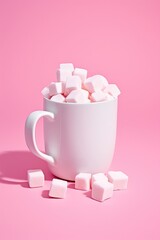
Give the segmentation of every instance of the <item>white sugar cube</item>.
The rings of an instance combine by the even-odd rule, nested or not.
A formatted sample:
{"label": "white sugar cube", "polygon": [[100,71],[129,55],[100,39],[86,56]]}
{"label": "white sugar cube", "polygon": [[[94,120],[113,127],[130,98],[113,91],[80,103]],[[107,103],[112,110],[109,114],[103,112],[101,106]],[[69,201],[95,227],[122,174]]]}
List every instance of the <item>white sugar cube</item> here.
{"label": "white sugar cube", "polygon": [[84,82],[84,88],[90,92],[91,93],[95,92],[99,90],[103,90],[108,84],[108,82],[106,78],[100,75],[94,75],[94,76],[87,78]]}
{"label": "white sugar cube", "polygon": [[27,171],[28,179],[29,186],[32,188],[35,187],[42,187],[44,184],[44,175],[42,171],[43,170],[37,169],[33,170],[29,170]]}
{"label": "white sugar cube", "polygon": [[56,95],[59,94],[63,94],[64,92],[64,90],[65,86],[63,85],[65,85],[64,82],[53,82],[47,87],[49,88],[49,92],[50,96]]}
{"label": "white sugar cube", "polygon": [[92,190],[92,198],[98,201],[102,201],[101,202],[107,199],[112,197],[113,193],[113,184],[109,182],[105,181],[107,180],[102,180],[100,181],[96,181],[93,183]]}
{"label": "white sugar cube", "polygon": [[62,94],[58,94],[53,96],[52,96],[50,100],[56,102],[65,102],[65,98]]}
{"label": "white sugar cube", "polygon": [[94,92],[90,95],[90,98],[92,102],[96,102],[105,101],[107,99],[106,92],[105,94],[102,90],[98,90]]}
{"label": "white sugar cube", "polygon": [[44,87],[41,92],[44,97],[49,98],[50,98],[49,89],[48,87]]}
{"label": "white sugar cube", "polygon": [[120,95],[121,92],[120,91],[116,84],[108,84],[104,90],[104,92],[105,92],[111,95],[115,98],[119,97],[117,96]]}
{"label": "white sugar cube", "polygon": [[91,183],[91,187],[92,187],[95,181],[102,181],[103,180],[108,182],[108,180],[107,176],[103,173],[97,173],[92,175]]}
{"label": "white sugar cube", "polygon": [[82,84],[81,80],[79,76],[70,76],[72,77],[67,77],[66,80],[65,88],[65,92],[64,93],[66,97],[72,90],[76,90],[81,89]]}
{"label": "white sugar cube", "polygon": [[57,72],[57,81],[60,82],[66,82],[66,78],[69,77],[73,76],[72,75],[72,71],[67,69],[58,69]]}
{"label": "white sugar cube", "polygon": [[82,83],[86,80],[87,76],[87,70],[86,69],[76,68],[75,67],[75,71],[74,69],[73,75],[79,76],[81,78],[82,82]]}
{"label": "white sugar cube", "polygon": [[81,89],[77,90],[74,90],[70,92],[70,93],[66,98],[66,102],[77,103],[90,103],[90,100],[88,98],[89,93],[85,90]]}
{"label": "white sugar cube", "polygon": [[109,171],[107,177],[108,177],[108,181],[112,183],[113,183],[114,187],[114,190],[118,190],[127,189],[128,181],[128,176],[122,172],[120,171]]}
{"label": "white sugar cube", "polygon": [[67,181],[62,180],[58,179],[53,179],[51,183],[50,192],[49,190],[49,195],[50,197],[59,198],[65,198],[67,190]]}
{"label": "white sugar cube", "polygon": [[74,71],[74,67],[72,63],[63,63],[61,64],[60,65],[60,69],[63,69],[68,70],[72,72]]}
{"label": "white sugar cube", "polygon": [[106,95],[106,99],[104,100],[108,101],[111,101],[115,99],[113,96],[107,93],[105,93]]}
{"label": "white sugar cube", "polygon": [[81,190],[88,190],[90,189],[91,175],[90,173],[78,173],[80,174],[76,175],[75,180],[75,188]]}

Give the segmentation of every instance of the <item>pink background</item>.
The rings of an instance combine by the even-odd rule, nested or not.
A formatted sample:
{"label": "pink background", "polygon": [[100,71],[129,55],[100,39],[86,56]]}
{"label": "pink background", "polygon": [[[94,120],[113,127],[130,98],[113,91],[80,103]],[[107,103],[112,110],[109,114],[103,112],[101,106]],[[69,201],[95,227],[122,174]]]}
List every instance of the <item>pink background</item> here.
{"label": "pink background", "polygon": [[[15,240],[38,239],[74,239],[160,239],[160,196],[159,185],[160,153],[160,72],[159,68],[160,58],[160,2],[155,0],[115,1],[104,0],[92,1],[33,0],[23,1],[0,0],[0,7],[0,134],[0,239],[6,240],[11,239]],[[43,161],[33,156],[26,147],[24,137],[24,129],[25,119],[31,111],[42,109],[42,97],[40,93],[41,89],[55,79],[55,71],[61,62],[73,62],[75,66],[88,69],[88,75],[101,74],[107,77],[110,83],[116,83],[120,88],[122,93],[119,99],[118,126],[116,149],[111,170],[121,170],[129,175],[129,181],[128,190],[114,192],[114,197],[100,204],[90,198],[90,192],[85,192],[74,190],[74,183],[69,184],[67,198],[63,200],[48,199],[48,191],[52,177]],[[36,189],[28,189],[26,171],[33,168],[40,168],[44,171],[46,178],[45,187]],[[43,149],[42,132],[42,122],[40,121],[37,130],[39,146]]]}

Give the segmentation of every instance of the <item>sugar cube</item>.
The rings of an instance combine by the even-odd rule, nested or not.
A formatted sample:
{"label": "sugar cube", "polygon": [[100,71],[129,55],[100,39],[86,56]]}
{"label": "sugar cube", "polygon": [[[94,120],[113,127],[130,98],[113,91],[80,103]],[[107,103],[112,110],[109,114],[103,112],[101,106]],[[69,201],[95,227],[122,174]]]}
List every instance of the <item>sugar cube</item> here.
{"label": "sugar cube", "polygon": [[75,180],[75,188],[77,189],[84,190],[88,190],[90,189],[91,175],[90,173],[78,173],[80,174],[76,175]]}
{"label": "sugar cube", "polygon": [[48,87],[44,87],[41,92],[43,96],[49,99],[50,98],[49,89]]}
{"label": "sugar cube", "polygon": [[66,97],[72,90],[76,90],[81,89],[82,84],[81,80],[79,76],[70,76],[72,77],[67,77],[66,80],[65,88],[65,92],[64,93]]}
{"label": "sugar cube", "polygon": [[101,90],[97,90],[91,94],[90,97],[90,98],[92,102],[96,102],[105,101],[107,98],[106,94]]}
{"label": "sugar cube", "polygon": [[128,181],[128,176],[122,172],[120,171],[109,171],[107,177],[108,177],[108,181],[112,183],[113,183],[114,187],[114,190],[118,190],[127,189]]}
{"label": "sugar cube", "polygon": [[44,175],[42,171],[43,170],[38,169],[34,169],[36,170],[29,170],[27,171],[28,177],[28,181],[29,185],[31,188],[36,187],[42,187],[44,184]]}
{"label": "sugar cube", "polygon": [[103,173],[95,173],[97,174],[93,174],[91,180],[91,187],[92,187],[95,181],[102,181],[103,180],[108,182],[108,180],[107,176]]}
{"label": "sugar cube", "polygon": [[77,90],[74,90],[70,92],[70,93],[66,98],[66,102],[77,103],[89,103],[90,101],[88,98],[89,93],[85,90],[81,89]]}
{"label": "sugar cube", "polygon": [[72,72],[74,71],[74,67],[72,63],[63,63],[61,64],[60,65],[60,69],[63,69],[68,70]]}
{"label": "sugar cube", "polygon": [[52,96],[50,100],[56,102],[65,102],[65,98],[62,94],[58,94],[53,96]]}
{"label": "sugar cube", "polygon": [[50,192],[49,190],[49,195],[50,197],[59,198],[65,198],[67,190],[67,181],[59,179],[53,179],[51,183]]}
{"label": "sugar cube", "polygon": [[49,92],[50,96],[56,95],[59,94],[63,94],[64,92],[64,82],[53,82],[47,87],[49,88]]}
{"label": "sugar cube", "polygon": [[57,81],[60,82],[66,82],[66,78],[72,76],[72,71],[68,69],[58,69],[57,72]]}
{"label": "sugar cube", "polygon": [[73,75],[79,76],[81,78],[82,82],[82,83],[86,80],[87,76],[87,70],[86,69],[76,68],[75,67],[75,71],[74,69]]}
{"label": "sugar cube", "polygon": [[105,180],[99,180],[101,181],[96,181],[93,183],[92,190],[92,198],[98,201],[102,201],[101,202],[107,199],[112,197],[113,193],[113,184],[109,182],[108,182]]}
{"label": "sugar cube", "polygon": [[108,93],[114,97],[114,98],[118,98],[117,97],[120,93],[120,91],[116,84],[108,84],[104,90],[104,92]]}
{"label": "sugar cube", "polygon": [[106,78],[100,75],[94,75],[94,76],[87,78],[84,82],[84,88],[90,92],[91,93],[92,93],[98,90],[103,90],[108,84],[108,82]]}

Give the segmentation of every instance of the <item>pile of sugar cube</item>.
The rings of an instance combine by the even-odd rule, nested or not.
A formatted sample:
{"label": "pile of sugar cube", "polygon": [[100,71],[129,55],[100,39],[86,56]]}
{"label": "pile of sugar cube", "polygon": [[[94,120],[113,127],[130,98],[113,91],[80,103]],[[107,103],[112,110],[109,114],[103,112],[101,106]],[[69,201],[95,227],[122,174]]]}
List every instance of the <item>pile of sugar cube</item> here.
{"label": "pile of sugar cube", "polygon": [[57,71],[57,81],[53,82],[50,83],[49,86],[45,87],[41,92],[44,97],[50,100],[55,102],[76,103],[89,103],[114,100],[120,93],[120,91],[116,84],[109,84],[107,80],[104,76],[100,75],[95,75],[87,78],[87,71],[86,69],[78,68],[74,68],[73,64],[71,63],[62,63],[64,64],[60,64],[60,66],[58,70]]}
{"label": "pile of sugar cube", "polygon": [[[91,173],[80,173],[76,175],[75,180],[75,189],[83,190],[87,191],[91,191],[91,197],[95,200],[102,202],[107,199],[112,197],[114,189],[115,190],[122,190],[127,189],[128,181],[128,176],[124,173],[120,171],[109,171],[107,175],[103,173],[89,174]],[[61,199],[66,197],[67,189],[67,181],[59,179],[54,178],[51,183],[51,184],[49,192],[49,197],[56,198],[61,198]],[[36,187],[42,187],[44,184],[44,173],[40,170],[28,170],[28,181],[29,185],[31,188]]]}

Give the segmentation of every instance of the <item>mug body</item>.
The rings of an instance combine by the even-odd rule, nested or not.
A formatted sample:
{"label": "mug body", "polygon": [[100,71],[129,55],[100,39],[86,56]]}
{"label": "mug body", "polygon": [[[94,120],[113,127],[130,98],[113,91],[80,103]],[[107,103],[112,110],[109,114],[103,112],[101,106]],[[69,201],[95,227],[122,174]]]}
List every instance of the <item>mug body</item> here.
{"label": "mug body", "polygon": [[53,102],[45,98],[44,99],[44,110],[54,113],[54,120],[44,118],[44,136],[45,150],[48,155],[52,156],[55,160],[54,164],[49,164],[50,171],[56,176],[60,178],[73,181],[78,173],[83,172],[91,173],[92,174],[100,172],[106,172],[110,165],[113,157],[115,145],[116,136],[117,114],[117,99],[110,101],[83,104],[69,103],[63,103]]}

